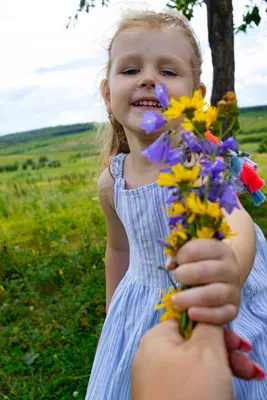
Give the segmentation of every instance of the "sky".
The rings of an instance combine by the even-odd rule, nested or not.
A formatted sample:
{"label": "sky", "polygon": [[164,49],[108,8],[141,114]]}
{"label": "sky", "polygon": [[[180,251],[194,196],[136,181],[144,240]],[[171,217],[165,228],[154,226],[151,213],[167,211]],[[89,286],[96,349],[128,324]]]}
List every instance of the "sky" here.
{"label": "sky", "polygon": [[[107,119],[105,109],[99,93],[99,85],[104,73],[107,57],[105,48],[114,31],[123,10],[128,8],[137,9],[146,7],[158,11],[164,8],[167,0],[110,0],[109,8],[104,8],[99,5],[88,14],[84,13],[80,14],[78,22],[66,29],[69,17],[75,15],[80,0],[0,0],[0,27],[1,49],[0,76],[0,135],[51,126],[85,122],[101,122]],[[247,34],[241,33],[235,36],[236,81],[236,89],[240,106],[267,105],[267,14],[266,12],[260,26],[249,30]],[[210,95],[212,80],[212,65],[207,36],[206,17],[206,6],[196,9],[192,24],[200,41],[204,59],[202,80],[208,87],[207,99]],[[249,0],[233,0],[234,10],[234,18],[236,25],[241,22],[245,4]]]}

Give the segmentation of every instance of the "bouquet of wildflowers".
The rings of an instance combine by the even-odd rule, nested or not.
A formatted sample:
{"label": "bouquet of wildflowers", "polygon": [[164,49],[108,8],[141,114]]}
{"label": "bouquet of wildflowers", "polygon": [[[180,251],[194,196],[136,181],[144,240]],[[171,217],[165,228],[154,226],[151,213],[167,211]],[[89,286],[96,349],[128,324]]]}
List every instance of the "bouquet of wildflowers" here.
{"label": "bouquet of wildflowers", "polygon": [[[140,125],[148,134],[156,130],[165,128],[165,132],[151,145],[142,154],[152,162],[165,163],[167,167],[160,171],[157,183],[161,186],[168,187],[169,195],[165,209],[169,216],[170,235],[162,241],[166,255],[175,256],[181,247],[190,240],[207,238],[218,240],[227,239],[234,235],[223,215],[223,209],[230,214],[235,208],[239,208],[237,193],[248,192],[257,206],[266,199],[260,190],[265,183],[256,172],[257,166],[248,158],[249,154],[238,151],[238,145],[235,137],[240,129],[239,118],[239,110],[235,94],[231,92],[227,93],[217,107],[211,106],[204,102],[200,92],[196,91],[192,98],[182,96],[178,102],[173,98],[169,100],[164,85],[156,85],[154,94],[163,107],[162,115],[147,111],[143,112],[144,118]],[[180,312],[172,307],[171,296],[177,292],[189,287],[178,288],[171,278],[169,271],[164,268],[170,279],[172,286],[167,293],[163,292],[163,296],[159,305],[155,309],[166,308],[165,313],[161,316],[161,321],[168,319],[179,319],[180,332],[186,339],[191,336],[194,323],[188,316],[187,311]],[[172,120],[184,116],[184,123],[181,124],[184,130],[181,134],[182,141],[178,146],[173,148],[176,135],[172,125]]]}

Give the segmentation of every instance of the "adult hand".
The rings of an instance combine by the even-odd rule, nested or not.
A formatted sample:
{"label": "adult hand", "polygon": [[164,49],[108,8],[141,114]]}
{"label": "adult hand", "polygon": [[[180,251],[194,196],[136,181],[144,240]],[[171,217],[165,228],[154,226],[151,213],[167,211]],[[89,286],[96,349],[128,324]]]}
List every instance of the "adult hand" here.
{"label": "adult hand", "polygon": [[[191,339],[185,342],[178,332],[178,323],[174,321],[166,321],[147,332],[142,339],[133,362],[132,377],[132,400],[163,400],[167,399],[178,400],[229,400],[233,400],[232,371],[237,376],[244,379],[263,378],[262,371],[260,375],[256,365],[242,354],[236,352],[235,350],[242,349],[242,342],[238,336],[228,330],[224,332],[222,327],[200,323],[195,327]],[[230,365],[228,358],[227,349],[230,355]]]}

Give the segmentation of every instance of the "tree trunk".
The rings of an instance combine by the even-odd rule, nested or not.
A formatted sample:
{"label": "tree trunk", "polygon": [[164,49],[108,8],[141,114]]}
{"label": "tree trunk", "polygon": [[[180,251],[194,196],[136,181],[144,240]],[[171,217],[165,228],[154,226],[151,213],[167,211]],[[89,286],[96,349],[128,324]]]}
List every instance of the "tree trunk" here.
{"label": "tree trunk", "polygon": [[217,103],[227,91],[234,91],[235,68],[234,53],[234,37],[233,14],[233,7],[232,0],[204,0],[207,6],[208,20],[208,32],[212,58],[213,68],[213,85],[211,101],[211,105],[217,105]]}

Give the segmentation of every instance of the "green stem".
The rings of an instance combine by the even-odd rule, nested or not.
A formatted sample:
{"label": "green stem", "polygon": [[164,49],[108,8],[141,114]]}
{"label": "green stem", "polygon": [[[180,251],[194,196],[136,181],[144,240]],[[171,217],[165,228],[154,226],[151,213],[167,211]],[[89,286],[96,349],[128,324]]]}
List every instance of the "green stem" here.
{"label": "green stem", "polygon": [[222,141],[226,135],[230,132],[235,123],[237,119],[237,117],[235,117],[232,119],[232,123],[231,124],[226,131],[222,134],[221,139]]}
{"label": "green stem", "polygon": [[160,266],[158,268],[159,270],[163,270],[165,272],[169,279],[171,283],[175,290],[177,289],[177,286],[171,277],[170,272],[170,271],[165,268],[164,268]]}

